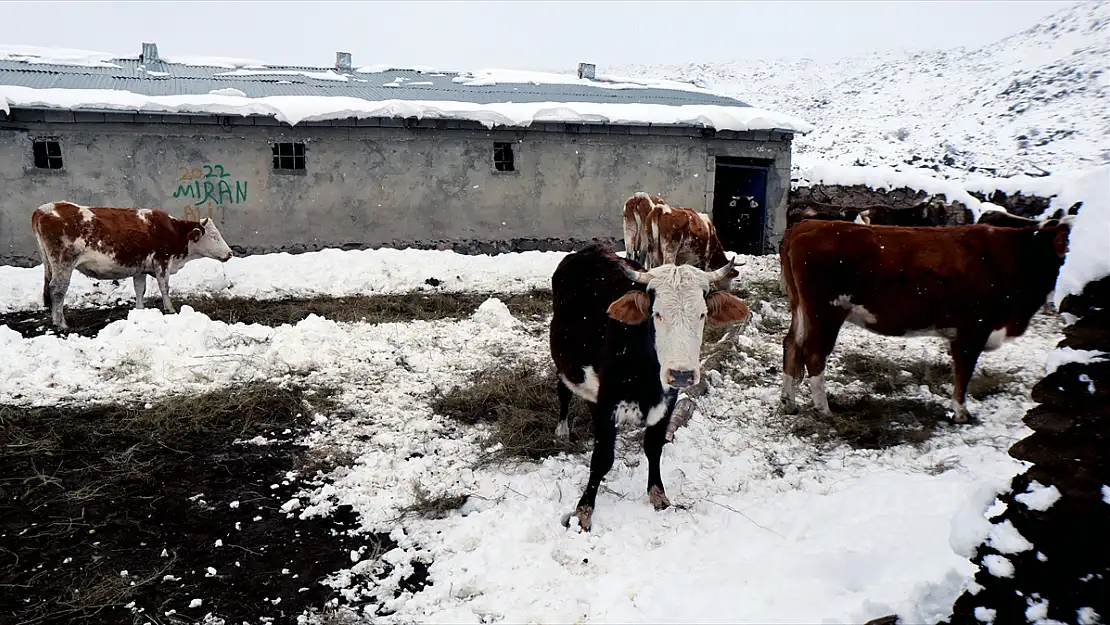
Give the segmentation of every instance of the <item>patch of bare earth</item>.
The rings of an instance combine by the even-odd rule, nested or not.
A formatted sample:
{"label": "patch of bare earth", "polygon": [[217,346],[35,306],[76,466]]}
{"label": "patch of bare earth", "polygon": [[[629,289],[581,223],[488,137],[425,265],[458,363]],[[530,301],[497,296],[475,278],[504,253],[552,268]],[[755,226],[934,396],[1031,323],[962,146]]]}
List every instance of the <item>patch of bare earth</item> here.
{"label": "patch of bare earth", "polygon": [[[489,297],[500,298],[513,314],[525,320],[532,320],[550,313],[551,301],[550,291],[537,290],[532,292],[507,294],[485,293],[413,293],[339,297],[291,298],[271,300],[244,298],[200,297],[175,299],[174,304],[178,309],[186,305],[216,321],[274,326],[297,323],[312,314],[340,322],[386,323],[392,322],[427,321],[470,316]],[[67,307],[65,312],[70,334],[92,337],[112,322],[126,319],[134,303],[128,302],[117,306],[103,308]],[[0,323],[28,338],[54,332],[47,310],[11,312],[0,316]],[[161,308],[160,299],[149,299],[143,301],[147,308]]]}
{"label": "patch of bare earth", "polygon": [[[337,615],[344,602],[341,594],[321,581],[351,564],[350,553],[381,554],[395,546],[386,535],[361,534],[352,509],[342,506],[326,517],[299,518],[293,498],[313,470],[328,465],[295,442],[309,422],[312,411],[329,409],[328,393],[261,383],[194,396],[171,397],[152,405],[96,405],[80,407],[0,406],[0,615],[16,624],[58,623],[107,624],[198,622],[208,614],[234,622],[295,622],[296,615],[326,608]],[[413,563],[413,572],[400,586],[414,593],[427,583],[427,564]],[[371,575],[386,577],[391,566],[380,564]]]}

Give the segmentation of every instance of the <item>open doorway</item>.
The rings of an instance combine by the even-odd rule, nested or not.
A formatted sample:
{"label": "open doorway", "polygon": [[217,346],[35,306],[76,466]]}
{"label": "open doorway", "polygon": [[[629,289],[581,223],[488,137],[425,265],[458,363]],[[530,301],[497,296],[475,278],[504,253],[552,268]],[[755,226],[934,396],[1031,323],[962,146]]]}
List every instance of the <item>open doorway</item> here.
{"label": "open doorway", "polygon": [[763,254],[766,236],[767,210],[767,186],[770,161],[744,158],[718,156],[716,160],[712,220],[722,245],[726,250],[746,254]]}

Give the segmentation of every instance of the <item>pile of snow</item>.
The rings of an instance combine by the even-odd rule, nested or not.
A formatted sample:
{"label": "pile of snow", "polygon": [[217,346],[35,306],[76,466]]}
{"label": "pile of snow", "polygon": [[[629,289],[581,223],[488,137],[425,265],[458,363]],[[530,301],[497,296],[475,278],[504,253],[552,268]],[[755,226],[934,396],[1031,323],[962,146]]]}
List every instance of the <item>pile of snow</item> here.
{"label": "pile of snow", "polygon": [[347,76],[335,72],[330,70],[321,72],[294,70],[262,69],[254,69],[241,68],[226,72],[221,72],[214,75],[217,76],[233,77],[244,76],[302,76],[319,80],[327,80],[345,82],[349,80]]}
{"label": "pile of snow", "polygon": [[[417,291],[514,293],[549,288],[551,275],[566,253],[529,251],[495,256],[458,254],[452,251],[396,249],[383,248],[370,250],[329,250],[300,254],[282,253],[235,257],[224,263],[209,259],[192,260],[171,278],[170,287],[175,297],[203,295],[260,299],[277,299],[293,297],[342,296],[404,293]],[[43,269],[40,265],[32,268],[0,266],[0,313],[41,308]],[[66,300],[66,306],[100,306],[133,301],[134,291],[130,280],[112,282],[92,280],[75,271]]]}
{"label": "pile of snow", "polygon": [[1110,275],[1110,167],[1103,167],[1090,172],[1061,192],[1061,205],[1081,201],[1083,205],[1072,224],[1068,244],[1069,249],[1057,281],[1055,293],[1055,302],[1058,307],[1066,295],[1081,293],[1087,284]]}
{"label": "pile of snow", "polygon": [[796,115],[817,125],[817,132],[794,139],[795,164],[803,169],[819,162],[868,165],[906,163],[935,167],[944,172],[962,172],[974,167],[991,169],[997,175],[1092,168],[1110,160],[1110,110],[1104,105],[1110,95],[1110,72],[1105,71],[1110,53],[1110,2],[1086,2],[1063,8],[1036,26],[979,49],[886,52],[836,60],[790,60],[756,59],[676,65],[614,67],[612,71],[630,76],[659,77],[695,83],[761,107]]}

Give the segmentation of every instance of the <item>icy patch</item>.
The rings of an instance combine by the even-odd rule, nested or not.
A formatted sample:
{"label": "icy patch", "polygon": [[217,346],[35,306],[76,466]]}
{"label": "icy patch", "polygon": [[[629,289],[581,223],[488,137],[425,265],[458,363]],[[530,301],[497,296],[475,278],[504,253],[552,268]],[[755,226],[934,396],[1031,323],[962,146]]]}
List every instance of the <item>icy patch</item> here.
{"label": "icy patch", "polygon": [[1057,488],[1053,485],[1045,486],[1034,480],[1029,485],[1026,492],[1015,495],[1015,500],[1023,504],[1031,510],[1043,512],[1047,510],[1061,498],[1061,494]]}

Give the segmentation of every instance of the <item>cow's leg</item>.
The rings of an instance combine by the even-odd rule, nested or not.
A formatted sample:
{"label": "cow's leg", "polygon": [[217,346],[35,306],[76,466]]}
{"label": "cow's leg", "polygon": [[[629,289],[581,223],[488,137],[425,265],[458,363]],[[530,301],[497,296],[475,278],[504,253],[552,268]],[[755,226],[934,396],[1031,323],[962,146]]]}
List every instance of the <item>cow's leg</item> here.
{"label": "cow's leg", "polygon": [[802,347],[806,337],[804,330],[805,324],[802,310],[793,310],[791,314],[791,323],[783,339],[783,385],[781,391],[781,399],[784,412],[788,414],[792,414],[797,412],[796,396],[797,386],[803,379],[805,371],[804,351]]}
{"label": "cow's leg", "polygon": [[147,283],[147,278],[146,274],[141,273],[133,276],[133,282],[135,293],[135,308],[140,310],[144,308],[144,300]]}
{"label": "cow's leg", "polygon": [[52,322],[59,331],[68,331],[64,316],[64,300],[70,285],[74,265],[65,259],[53,264],[48,287],[51,306]]}
{"label": "cow's leg", "polygon": [[989,336],[983,332],[959,330],[950,344],[950,353],[952,358],[954,375],[953,384],[953,423],[964,423],[968,421],[969,414],[965,406],[967,387],[972,377],[975,367]]}
{"label": "cow's leg", "polygon": [[576,514],[581,528],[585,531],[591,530],[592,514],[595,506],[596,496],[602,481],[611,469],[614,462],[617,428],[612,413],[615,407],[610,406],[606,412],[592,405],[594,416],[595,441],[591,459],[590,472],[587,485],[577,505]]}
{"label": "cow's leg", "polygon": [[666,436],[670,421],[670,414],[654,425],[647,426],[644,433],[643,448],[648,461],[648,473],[647,488],[650,502],[656,510],[663,510],[670,506],[661,478],[660,465],[661,453],[666,440]]}
{"label": "cow's leg", "polygon": [[557,392],[560,406],[559,421],[556,431],[556,436],[561,439],[569,440],[569,406],[572,396],[572,392],[562,379],[557,376]]}
{"label": "cow's leg", "polygon": [[830,314],[825,318],[818,320],[811,318],[806,318],[810,325],[806,329],[806,334],[802,350],[809,378],[811,397],[815,409],[820,413],[830,417],[832,413],[828,403],[824,374],[828,357],[835,346],[840,328],[845,317]]}
{"label": "cow's leg", "polygon": [[169,275],[167,267],[157,266],[155,270],[155,277],[162,297],[164,310],[168,313],[176,313],[171,301],[169,285]]}

